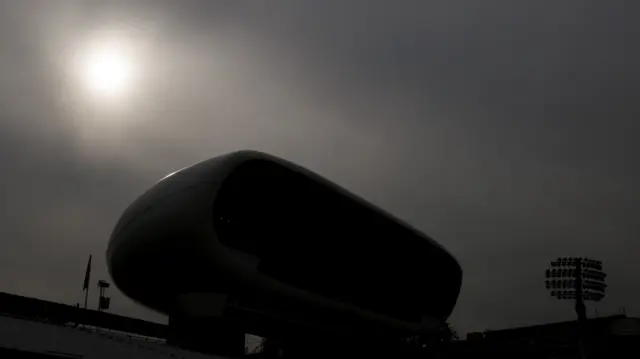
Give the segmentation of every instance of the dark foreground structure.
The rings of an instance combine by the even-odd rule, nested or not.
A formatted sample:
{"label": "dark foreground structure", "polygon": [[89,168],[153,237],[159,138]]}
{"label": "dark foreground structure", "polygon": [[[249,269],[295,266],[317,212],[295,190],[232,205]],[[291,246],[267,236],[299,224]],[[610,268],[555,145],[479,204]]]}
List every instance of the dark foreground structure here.
{"label": "dark foreground structure", "polygon": [[244,332],[274,338],[290,346],[310,338],[326,342],[390,343],[412,335],[437,331],[453,310],[460,290],[462,271],[455,259],[437,243],[405,223],[314,173],[282,159],[254,151],[240,151],[205,161],[167,176],[140,197],[125,211],[112,234],[107,254],[109,269],[116,285],[134,300],[170,316],[170,338],[186,347],[218,354],[237,355],[243,351]]}
{"label": "dark foreground structure", "polygon": [[172,358],[191,359],[222,359],[176,347],[167,343],[168,327],[165,325],[94,310],[89,310],[69,305],[0,292],[0,358],[5,359],[110,359],[117,358],[162,359]]}
{"label": "dark foreground structure", "polygon": [[[523,327],[468,334],[466,342],[460,342],[448,357],[455,358],[488,357],[497,359],[504,358],[529,358],[533,359],[558,358],[580,358],[581,351],[579,347],[577,321],[570,321]],[[640,319],[627,317],[624,314],[606,317],[587,319],[586,324],[587,339],[585,343],[586,358],[590,359],[609,358],[636,358],[640,356]]]}
{"label": "dark foreground structure", "polygon": [[[100,359],[123,358],[158,359],[174,358],[193,359],[224,359],[178,348],[169,343],[169,326],[57,303],[0,292],[0,359],[53,359],[68,358]],[[576,321],[571,321],[469,334],[466,341],[454,341],[421,350],[355,342],[351,340],[326,342],[316,336],[301,342],[285,343],[274,341],[275,348],[265,345],[261,353],[248,355],[248,359],[256,359],[277,357],[283,347],[288,357],[313,358],[387,358],[433,358],[456,359],[495,358],[567,359],[580,357],[577,341]],[[636,358],[640,356],[640,319],[618,315],[609,317],[595,318],[587,320],[590,335],[587,358]]]}

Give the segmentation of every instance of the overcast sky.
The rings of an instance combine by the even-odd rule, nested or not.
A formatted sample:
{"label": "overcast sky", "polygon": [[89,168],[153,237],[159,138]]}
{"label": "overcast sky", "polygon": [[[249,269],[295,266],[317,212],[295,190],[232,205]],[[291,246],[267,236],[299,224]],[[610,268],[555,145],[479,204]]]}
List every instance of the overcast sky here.
{"label": "overcast sky", "polygon": [[[74,304],[83,300],[82,283],[88,254],[94,254],[93,280],[108,278],[104,257],[110,231],[126,206],[165,174],[204,159],[239,149],[255,149],[281,156],[317,172],[400,217],[436,239],[456,256],[464,270],[463,288],[451,322],[463,332],[542,323],[575,318],[571,304],[551,299],[544,287],[544,269],[557,255],[590,256],[602,260],[608,273],[609,295],[597,308],[601,315],[612,314],[625,305],[629,314],[640,315],[640,186],[640,121],[640,63],[638,7],[634,1],[379,1],[172,1],[0,0],[0,291]],[[86,45],[115,40],[124,45],[131,57],[132,79],[125,93],[107,98],[87,90],[79,73]],[[164,320],[112,290],[113,312],[155,320]],[[91,304],[95,307],[98,295],[93,282]]]}

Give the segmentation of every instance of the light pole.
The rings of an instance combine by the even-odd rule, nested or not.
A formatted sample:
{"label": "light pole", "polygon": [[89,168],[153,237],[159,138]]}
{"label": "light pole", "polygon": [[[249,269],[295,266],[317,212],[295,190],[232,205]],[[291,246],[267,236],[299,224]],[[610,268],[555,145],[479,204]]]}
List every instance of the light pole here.
{"label": "light pole", "polygon": [[98,311],[108,310],[110,306],[110,299],[112,298],[106,297],[106,289],[110,288],[110,283],[109,283],[104,280],[99,280],[98,284],[99,292],[99,296]]}
{"label": "light pole", "polygon": [[546,287],[550,292],[550,294],[560,300],[575,300],[575,308],[578,318],[578,327],[583,357],[585,356],[583,345],[585,343],[586,325],[586,308],[584,302],[588,300],[595,301],[600,301],[605,295],[605,291],[606,287],[605,280],[606,275],[603,271],[602,261],[579,257],[561,257],[550,263],[552,267],[546,270]]}

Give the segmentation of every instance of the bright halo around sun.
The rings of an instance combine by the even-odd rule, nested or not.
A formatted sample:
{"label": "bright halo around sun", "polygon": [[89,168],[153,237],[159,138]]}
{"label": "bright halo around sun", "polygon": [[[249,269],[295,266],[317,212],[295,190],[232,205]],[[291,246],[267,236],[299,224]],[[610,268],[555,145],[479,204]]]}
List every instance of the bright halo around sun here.
{"label": "bright halo around sun", "polygon": [[102,99],[112,98],[120,98],[128,95],[134,85],[135,69],[135,57],[132,50],[120,41],[113,40],[92,41],[83,53],[81,57],[80,70],[82,85],[95,96]]}

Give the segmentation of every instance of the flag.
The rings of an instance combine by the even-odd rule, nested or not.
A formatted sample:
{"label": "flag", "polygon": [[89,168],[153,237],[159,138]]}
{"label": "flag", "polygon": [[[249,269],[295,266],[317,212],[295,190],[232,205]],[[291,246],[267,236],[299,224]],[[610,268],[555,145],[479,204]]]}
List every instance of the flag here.
{"label": "flag", "polygon": [[91,262],[92,256],[90,255],[88,263],[86,269],[86,273],[85,275],[83,287],[83,291],[86,290],[88,290],[89,286],[91,270]]}

